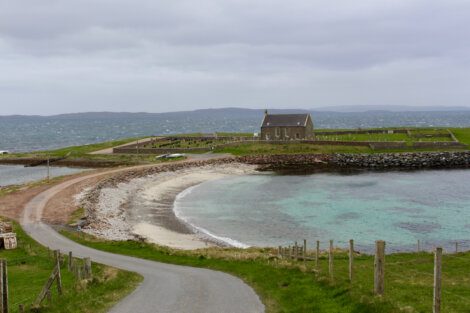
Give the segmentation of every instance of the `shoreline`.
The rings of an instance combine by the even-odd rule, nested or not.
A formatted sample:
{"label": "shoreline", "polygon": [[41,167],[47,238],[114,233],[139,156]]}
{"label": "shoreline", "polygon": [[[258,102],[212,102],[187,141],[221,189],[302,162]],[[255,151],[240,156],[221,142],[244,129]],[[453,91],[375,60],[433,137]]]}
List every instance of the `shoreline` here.
{"label": "shoreline", "polygon": [[[178,197],[201,183],[231,176],[254,173],[256,167],[251,165],[227,163],[192,166],[126,179],[122,177],[109,186],[88,191],[77,201],[84,206],[89,214],[88,222],[83,231],[108,240],[146,240],[153,243],[180,249],[197,249],[212,246],[232,246],[228,241],[194,225],[177,215],[174,209],[174,204]],[[96,201],[90,201],[91,197]]]}

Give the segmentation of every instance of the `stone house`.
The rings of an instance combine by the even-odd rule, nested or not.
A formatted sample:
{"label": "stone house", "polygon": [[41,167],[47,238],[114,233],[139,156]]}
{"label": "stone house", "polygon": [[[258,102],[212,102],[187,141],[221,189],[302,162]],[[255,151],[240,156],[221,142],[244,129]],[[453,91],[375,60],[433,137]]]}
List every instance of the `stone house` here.
{"label": "stone house", "polygon": [[303,140],[307,139],[314,140],[313,126],[313,122],[310,114],[269,114],[266,110],[261,127],[261,133],[260,140]]}

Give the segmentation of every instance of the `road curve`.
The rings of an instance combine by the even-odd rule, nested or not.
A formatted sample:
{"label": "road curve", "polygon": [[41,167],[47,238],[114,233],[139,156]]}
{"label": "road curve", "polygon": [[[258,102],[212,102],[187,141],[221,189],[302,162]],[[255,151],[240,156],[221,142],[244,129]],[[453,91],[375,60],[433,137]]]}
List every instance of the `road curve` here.
{"label": "road curve", "polygon": [[[117,313],[146,313],[165,312],[178,313],[192,312],[199,313],[251,313],[264,312],[264,307],[256,293],[240,279],[225,273],[204,269],[160,263],[96,250],[78,244],[64,237],[47,225],[41,222],[42,213],[48,201],[61,191],[81,181],[104,173],[97,173],[69,180],[55,186],[37,195],[25,206],[23,215],[20,222],[25,231],[38,242],[53,249],[59,249],[65,252],[72,251],[75,256],[82,257],[90,257],[93,261],[122,269],[139,273],[144,277],[144,281],[137,289],[112,308],[110,312]],[[118,172],[122,170],[114,170],[105,173]]]}

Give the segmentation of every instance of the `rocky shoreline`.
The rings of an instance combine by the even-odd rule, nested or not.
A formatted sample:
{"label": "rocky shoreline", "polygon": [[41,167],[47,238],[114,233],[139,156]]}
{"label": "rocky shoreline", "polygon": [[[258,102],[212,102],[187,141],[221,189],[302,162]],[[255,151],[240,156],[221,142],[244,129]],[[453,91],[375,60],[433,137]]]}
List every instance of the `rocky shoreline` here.
{"label": "rocky shoreline", "polygon": [[461,152],[430,152],[408,153],[391,153],[369,154],[334,154],[312,155],[293,154],[291,155],[270,155],[248,156],[236,158],[239,162],[258,165],[260,170],[307,169],[329,170],[342,169],[411,169],[466,168],[470,167],[470,151],[463,151]]}

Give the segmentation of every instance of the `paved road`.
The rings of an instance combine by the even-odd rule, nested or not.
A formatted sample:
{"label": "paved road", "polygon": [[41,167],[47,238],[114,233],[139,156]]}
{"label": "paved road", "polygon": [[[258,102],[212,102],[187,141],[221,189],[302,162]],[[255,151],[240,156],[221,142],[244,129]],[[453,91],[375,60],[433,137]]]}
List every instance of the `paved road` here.
{"label": "paved road", "polygon": [[224,273],[210,270],[166,264],[98,251],[78,244],[62,236],[47,225],[41,222],[42,213],[47,202],[58,193],[68,187],[85,179],[104,174],[100,173],[77,178],[64,182],[49,189],[36,196],[26,206],[20,223],[28,234],[43,245],[66,252],[71,251],[78,257],[89,257],[96,262],[139,273],[144,276],[144,281],[133,293],[129,295],[114,307],[110,312],[117,313],[127,313],[166,312],[177,313],[181,312],[220,313],[237,313],[264,312],[264,307],[259,298],[251,288],[238,278]]}

